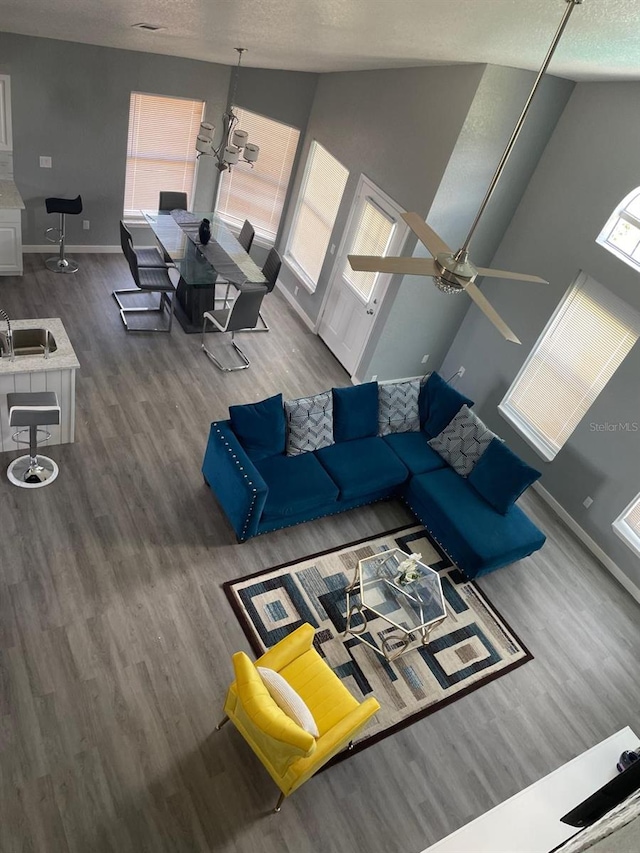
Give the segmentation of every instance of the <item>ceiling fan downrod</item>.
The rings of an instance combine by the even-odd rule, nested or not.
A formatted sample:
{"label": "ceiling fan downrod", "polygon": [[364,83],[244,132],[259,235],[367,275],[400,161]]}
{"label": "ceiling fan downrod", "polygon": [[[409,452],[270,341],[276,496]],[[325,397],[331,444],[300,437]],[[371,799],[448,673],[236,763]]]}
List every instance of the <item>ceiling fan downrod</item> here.
{"label": "ceiling fan downrod", "polygon": [[542,79],[547,70],[553,56],[567,25],[575,6],[582,4],[583,0],[566,0],[568,5],[566,10],[545,58],[520,116],[500,160],[481,205],[469,232],[460,250],[454,256],[454,260],[459,254],[467,252],[469,245],[481,218],[492,196],[522,129],[527,115]]}

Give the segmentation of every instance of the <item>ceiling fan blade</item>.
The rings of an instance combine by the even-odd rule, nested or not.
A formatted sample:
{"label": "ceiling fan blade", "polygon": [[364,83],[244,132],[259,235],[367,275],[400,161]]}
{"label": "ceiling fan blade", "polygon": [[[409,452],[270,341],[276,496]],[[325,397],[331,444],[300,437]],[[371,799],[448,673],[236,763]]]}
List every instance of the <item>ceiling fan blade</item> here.
{"label": "ceiling fan blade", "polygon": [[517,344],[521,344],[521,342],[502,319],[475,284],[472,282],[465,287],[465,291],[480,309],[495,326],[506,339]]}
{"label": "ceiling fan blade", "polygon": [[348,260],[351,267],[354,271],[377,272],[410,275],[431,276],[438,275],[439,271],[434,260],[426,258],[369,256],[348,255]]}
{"label": "ceiling fan blade", "polygon": [[441,253],[451,254],[452,250],[447,245],[444,241],[423,219],[418,213],[412,212],[404,212],[402,217],[426,248],[434,257]]}
{"label": "ceiling fan blade", "polygon": [[477,268],[477,272],[479,276],[510,279],[521,281],[528,281],[537,283],[548,284],[548,281],[540,277],[532,275],[498,270],[487,268]]}

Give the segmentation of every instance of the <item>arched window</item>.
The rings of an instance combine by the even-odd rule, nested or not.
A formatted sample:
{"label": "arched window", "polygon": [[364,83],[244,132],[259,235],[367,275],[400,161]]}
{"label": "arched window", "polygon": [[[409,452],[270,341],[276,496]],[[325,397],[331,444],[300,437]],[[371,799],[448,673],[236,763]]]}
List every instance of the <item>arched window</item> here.
{"label": "arched window", "polygon": [[626,196],[612,214],[595,242],[599,244],[623,261],[640,272],[640,186]]}

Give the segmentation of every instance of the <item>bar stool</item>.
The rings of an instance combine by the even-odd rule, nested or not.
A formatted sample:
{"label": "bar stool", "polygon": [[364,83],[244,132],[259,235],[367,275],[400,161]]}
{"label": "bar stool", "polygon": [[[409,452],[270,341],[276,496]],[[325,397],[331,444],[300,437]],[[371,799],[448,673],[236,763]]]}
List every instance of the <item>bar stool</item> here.
{"label": "bar stool", "polygon": [[29,454],[18,458],[11,462],[7,471],[9,482],[23,488],[38,488],[52,483],[58,475],[59,471],[58,465],[50,458],[37,454],[38,432],[44,435],[46,441],[51,433],[38,427],[60,423],[60,406],[55,392],[33,392],[31,393],[7,393],[7,402],[9,413],[9,426],[14,427],[21,427],[12,438],[17,442],[21,441],[18,437],[21,433],[29,431]]}
{"label": "bar stool", "polygon": [[[49,270],[59,273],[76,273],[79,265],[65,257],[65,215],[79,215],[83,210],[81,196],[79,195],[74,199],[67,199],[52,197],[45,199],[47,213],[59,213],[59,227],[48,228],[45,233],[48,241],[60,246],[59,255],[46,259],[45,264]],[[50,232],[58,232],[58,239],[53,239],[48,236]]]}

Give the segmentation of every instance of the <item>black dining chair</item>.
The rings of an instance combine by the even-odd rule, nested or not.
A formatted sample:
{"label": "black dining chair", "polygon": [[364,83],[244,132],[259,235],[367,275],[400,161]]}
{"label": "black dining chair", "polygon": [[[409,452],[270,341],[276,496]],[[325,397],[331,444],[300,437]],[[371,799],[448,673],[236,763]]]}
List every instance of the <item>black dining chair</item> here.
{"label": "black dining chair", "polygon": [[[262,269],[266,282],[267,294],[272,292],[274,288],[281,269],[282,263],[281,257],[275,248],[272,248],[269,253]],[[270,330],[268,324],[260,311],[259,318],[261,325],[257,325],[247,331],[266,332]]]}
{"label": "black dining chair", "polygon": [[[204,312],[202,339],[201,348],[207,356],[220,370],[228,372],[246,369],[250,366],[250,361],[235,341],[235,333],[239,331],[247,331],[253,328],[258,321],[262,300],[267,292],[266,286],[261,284],[246,284],[237,293],[236,297],[230,307]],[[240,365],[225,367],[205,345],[207,325],[208,321],[221,333],[231,332],[231,344],[242,360]]]}
{"label": "black dining chair", "polygon": [[136,255],[139,269],[152,268],[166,269],[166,264],[162,256],[157,248],[141,248],[135,249],[133,245],[133,239],[131,233],[123,221],[120,221],[120,234],[121,246],[124,256],[128,257],[128,247],[134,250]]}
{"label": "black dining chair", "polygon": [[187,194],[183,192],[165,191],[160,191],[159,195],[158,212],[169,212],[174,209],[187,210]]}
{"label": "black dining chair", "polygon": [[249,220],[245,220],[238,237],[238,241],[244,250],[248,253],[250,252],[255,235],[255,231]]}
{"label": "black dining chair", "polygon": [[[171,296],[175,289],[166,267],[139,267],[137,254],[130,242],[124,241],[123,250],[136,286],[133,288],[114,290],[112,294],[118,305],[122,322],[127,332],[131,331],[150,332],[171,332],[173,313],[173,300]],[[163,327],[130,327],[126,315],[136,313],[164,313],[168,310],[168,324]],[[127,307],[121,302],[120,296],[142,293],[160,293],[160,301],[158,306],[144,307]]]}

